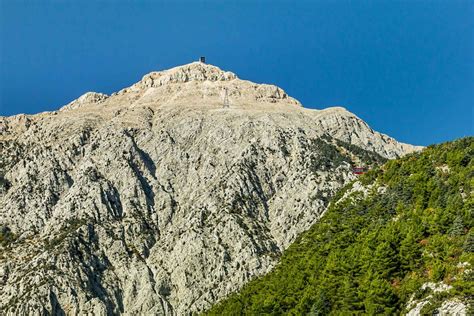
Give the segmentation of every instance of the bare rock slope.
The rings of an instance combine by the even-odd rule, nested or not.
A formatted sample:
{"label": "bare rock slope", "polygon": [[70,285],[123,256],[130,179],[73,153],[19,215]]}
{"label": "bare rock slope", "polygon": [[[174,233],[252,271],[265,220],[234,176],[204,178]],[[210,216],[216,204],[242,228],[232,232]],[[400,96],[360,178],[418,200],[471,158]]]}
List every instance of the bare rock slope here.
{"label": "bare rock slope", "polygon": [[[303,231],[319,219],[334,192],[353,178],[350,166],[368,160],[376,163],[380,157],[394,158],[418,149],[372,130],[364,121],[342,108],[308,110],[276,86],[252,83],[208,64],[193,63],[165,71],[150,73],[137,83],[110,96],[89,92],[55,112],[0,118],[0,314],[16,315],[29,314],[108,315],[112,314],[181,315],[202,310],[231,292],[237,290],[251,278],[265,273],[274,266],[283,250]],[[227,93],[229,107],[222,106]]]}

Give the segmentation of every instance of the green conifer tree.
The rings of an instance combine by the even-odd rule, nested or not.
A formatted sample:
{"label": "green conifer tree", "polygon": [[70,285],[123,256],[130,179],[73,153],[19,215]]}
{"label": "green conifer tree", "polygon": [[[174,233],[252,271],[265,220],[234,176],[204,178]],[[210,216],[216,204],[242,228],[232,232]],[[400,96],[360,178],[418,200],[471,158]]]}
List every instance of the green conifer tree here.
{"label": "green conifer tree", "polygon": [[399,251],[400,259],[401,266],[403,270],[408,271],[414,270],[418,264],[420,260],[421,252],[421,247],[418,243],[417,239],[417,235],[412,229],[401,242]]}
{"label": "green conifer tree", "polygon": [[368,291],[366,292],[364,302],[365,312],[370,315],[390,315],[394,314],[397,308],[398,304],[398,300],[389,282],[380,278],[376,277],[371,280],[368,280]]}
{"label": "green conifer tree", "polygon": [[464,225],[463,220],[461,216],[456,216],[456,217],[451,227],[450,226],[449,234],[452,236],[460,236],[464,234]]}
{"label": "green conifer tree", "polygon": [[474,230],[471,229],[471,230],[466,237],[466,239],[463,246],[463,250],[466,252],[470,253],[474,252]]}
{"label": "green conifer tree", "polygon": [[326,315],[329,313],[330,309],[330,303],[323,291],[319,291],[315,301],[312,306],[310,310],[309,316],[321,316]]}
{"label": "green conifer tree", "polygon": [[388,279],[399,269],[399,261],[398,254],[389,242],[384,241],[379,244],[375,250],[374,255],[371,266],[372,271],[381,278]]}

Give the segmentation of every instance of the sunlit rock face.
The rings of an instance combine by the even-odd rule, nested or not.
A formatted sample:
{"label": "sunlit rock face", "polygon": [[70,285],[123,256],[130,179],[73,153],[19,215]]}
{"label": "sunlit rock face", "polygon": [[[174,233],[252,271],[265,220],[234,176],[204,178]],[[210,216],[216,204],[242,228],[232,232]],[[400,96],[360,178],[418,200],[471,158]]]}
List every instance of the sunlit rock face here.
{"label": "sunlit rock face", "polygon": [[[135,84],[111,95],[89,92],[57,111],[25,116],[0,117],[0,226],[1,247],[0,268],[0,310],[7,315],[37,314],[104,315],[116,314],[143,315],[182,315],[200,311],[243,285],[251,279],[267,272],[277,263],[281,253],[298,235],[318,220],[336,190],[354,178],[351,165],[361,163],[361,152],[348,144],[360,146],[375,156],[394,158],[418,149],[372,130],[367,124],[343,108],[308,110],[276,86],[252,83],[211,65],[193,63],[164,71],[151,73]],[[226,94],[229,107],[222,106]]]}

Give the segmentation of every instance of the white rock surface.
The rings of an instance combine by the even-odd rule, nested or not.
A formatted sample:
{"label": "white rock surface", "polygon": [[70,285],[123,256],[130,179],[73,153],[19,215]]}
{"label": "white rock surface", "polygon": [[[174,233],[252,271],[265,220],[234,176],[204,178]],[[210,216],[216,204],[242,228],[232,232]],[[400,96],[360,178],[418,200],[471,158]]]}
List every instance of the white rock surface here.
{"label": "white rock surface", "polygon": [[443,302],[442,306],[438,309],[438,315],[443,316],[462,316],[467,315],[467,306],[462,302],[458,300],[451,300]]}
{"label": "white rock surface", "polygon": [[[437,307],[437,315],[446,316],[463,316],[467,315],[467,305],[460,300],[455,298],[446,299],[438,309]],[[433,300],[433,296],[431,294],[420,300],[414,300],[414,297],[411,298],[407,305],[409,310],[406,316],[415,316],[422,315],[422,309]],[[430,289],[432,293],[439,293],[446,292],[452,289],[453,287],[449,285],[442,282],[435,283],[431,282],[426,282],[421,287],[422,290]]]}
{"label": "white rock surface", "polygon": [[[55,112],[0,118],[0,223],[4,239],[14,233],[15,241],[2,243],[0,261],[0,310],[7,315],[35,314],[102,315],[118,314],[137,315],[182,315],[201,310],[239,288],[253,277],[266,273],[274,266],[283,250],[303,231],[316,222],[336,190],[356,177],[351,172],[350,162],[361,158],[336,139],[360,146],[387,158],[393,158],[419,149],[374,131],[364,122],[343,108],[308,110],[278,87],[241,80],[234,74],[206,64],[194,63],[164,71],[150,73],[137,83],[111,95],[88,93]],[[223,108],[223,97],[227,89],[230,107]]]}

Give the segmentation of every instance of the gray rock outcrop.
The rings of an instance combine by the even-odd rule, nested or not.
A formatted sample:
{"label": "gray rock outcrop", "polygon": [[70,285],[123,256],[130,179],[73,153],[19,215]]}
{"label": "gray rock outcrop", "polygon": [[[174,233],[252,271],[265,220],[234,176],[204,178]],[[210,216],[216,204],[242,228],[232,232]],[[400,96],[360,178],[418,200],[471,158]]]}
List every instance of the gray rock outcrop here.
{"label": "gray rock outcrop", "polygon": [[[193,63],[165,71],[150,73],[137,83],[111,95],[88,93],[58,111],[0,118],[0,289],[0,314],[69,315],[183,315],[202,310],[273,267],[284,249],[302,232],[318,220],[335,191],[355,178],[350,166],[363,160],[363,154],[376,157],[394,158],[418,149],[372,130],[364,121],[342,108],[308,110],[276,86],[251,83],[211,65]],[[230,108],[222,107],[225,90],[228,95]]]}

